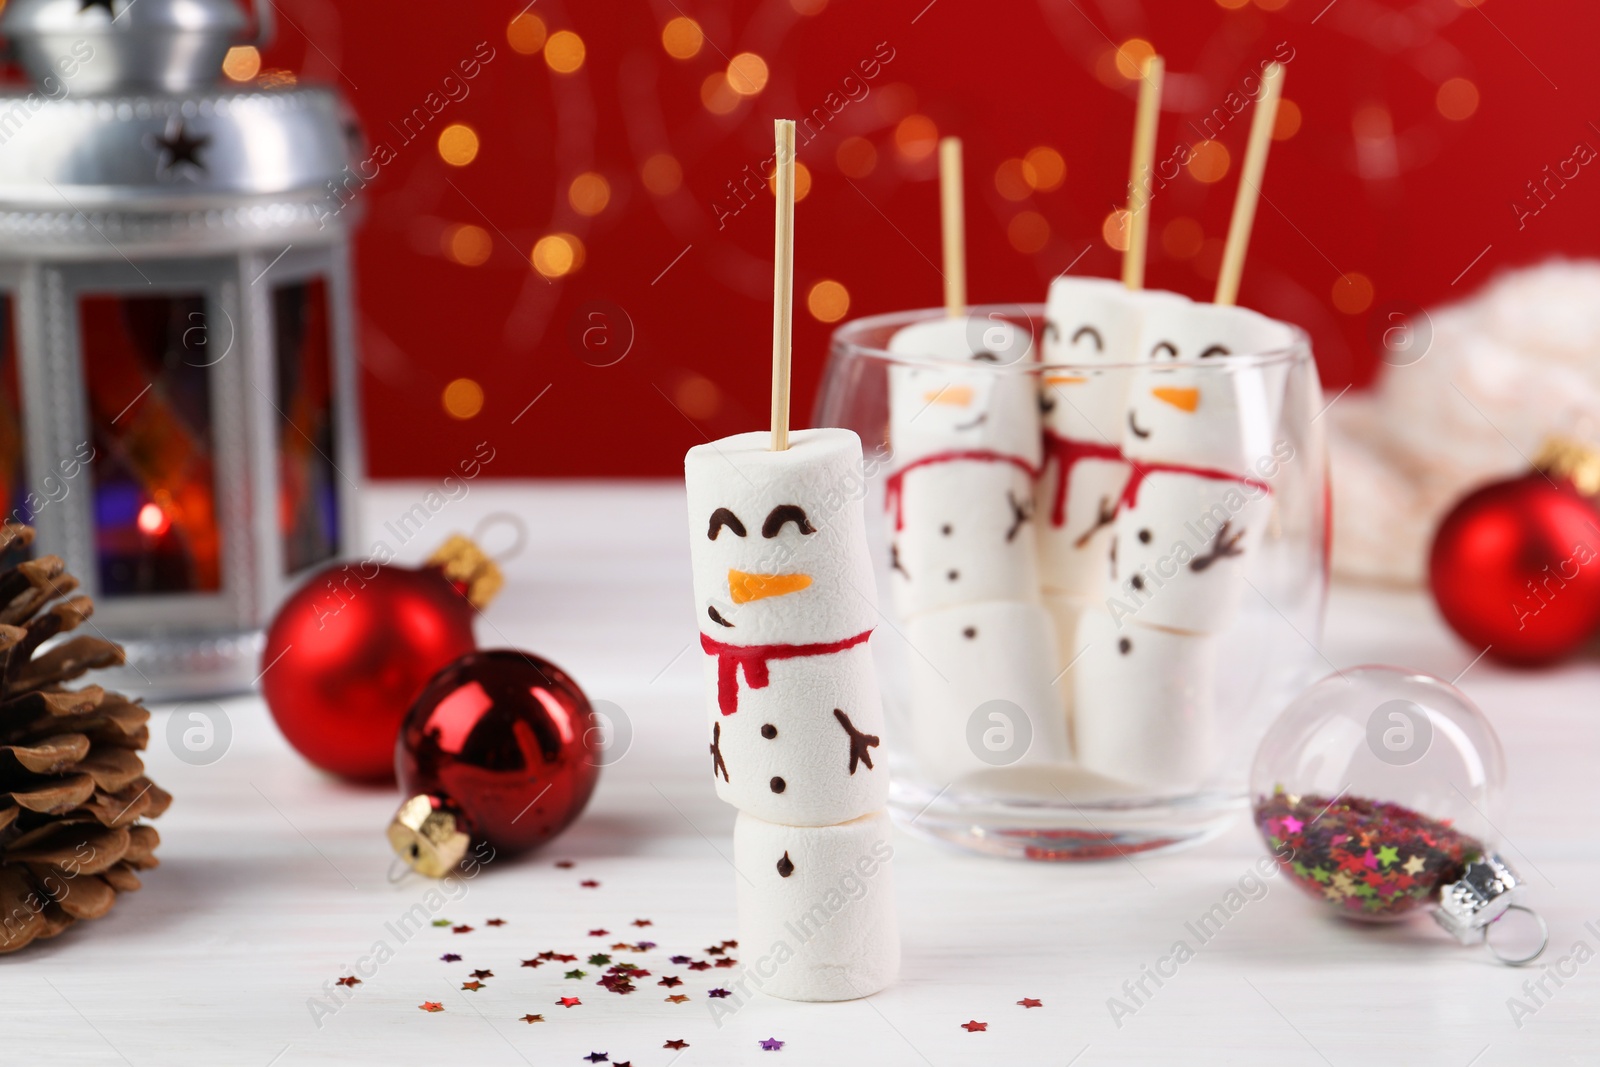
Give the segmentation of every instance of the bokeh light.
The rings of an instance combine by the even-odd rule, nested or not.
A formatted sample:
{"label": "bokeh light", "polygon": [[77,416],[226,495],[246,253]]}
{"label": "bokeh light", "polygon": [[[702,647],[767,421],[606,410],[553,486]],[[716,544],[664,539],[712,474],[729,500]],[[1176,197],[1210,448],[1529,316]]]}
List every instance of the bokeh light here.
{"label": "bokeh light", "polygon": [[830,279],[825,279],[814,284],[807,293],[807,307],[812,316],[821,322],[832,323],[841,320],[848,312],[850,304],[850,295],[843,283]]}
{"label": "bokeh light", "polygon": [[714,114],[723,115],[729,114],[739,106],[742,98],[731,86],[725,73],[718,71],[709,75],[703,80],[701,88],[701,100],[706,109]]}
{"label": "bokeh light", "polygon": [[1032,194],[1032,186],[1025,173],[1025,165],[1022,159],[1012,158],[1001,162],[995,171],[994,180],[996,191],[1007,200],[1020,201],[1027,199]]}
{"label": "bokeh light", "polygon": [[540,238],[536,243],[530,256],[533,267],[542,275],[548,278],[562,277],[581,268],[584,252],[582,243],[575,235],[564,233],[555,233]]}
{"label": "bokeh light", "polygon": [[[803,200],[811,190],[812,182],[811,172],[804,164],[796,160],[794,169],[795,197],[796,202]],[[775,196],[777,187],[776,167],[768,175],[768,189]]]}
{"label": "bokeh light", "polygon": [[789,0],[791,7],[797,13],[804,16],[814,16],[821,13],[827,6],[828,0]]}
{"label": "bokeh light", "polygon": [[1205,240],[1203,228],[1197,220],[1187,216],[1180,216],[1169,221],[1163,228],[1161,234],[1161,244],[1164,251],[1170,256],[1176,259],[1189,259],[1198,254]]}
{"label": "bokeh light", "polygon": [[842,141],[836,151],[835,158],[836,164],[842,173],[851,178],[864,178],[871,174],[877,163],[877,150],[871,142],[861,136],[851,136]]}
{"label": "bokeh light", "polygon": [[702,375],[690,374],[676,384],[673,390],[674,401],[687,417],[696,420],[704,420],[716,414],[722,406],[722,393],[717,384]]}
{"label": "bokeh light", "polygon": [[1009,221],[1007,228],[1008,241],[1016,251],[1026,254],[1039,252],[1049,240],[1051,229],[1047,220],[1039,212],[1028,210],[1019,213]]}
{"label": "bokeh light", "polygon": [[1048,192],[1060,187],[1066,174],[1066,164],[1060,153],[1049,146],[1039,146],[1030,150],[1023,159],[1023,176],[1035,191]]}
{"label": "bokeh light", "polygon": [[247,82],[256,77],[261,68],[261,58],[259,50],[255,46],[243,45],[229,48],[223,62],[223,70],[226,76],[235,82]]}
{"label": "bokeh light", "polygon": [[538,16],[524,12],[513,17],[507,26],[506,35],[508,43],[513,50],[521,54],[529,55],[538,54],[545,46],[547,35],[545,24]]}
{"label": "bokeh light", "polygon": [[586,47],[584,41],[577,33],[567,30],[561,30],[551,35],[544,46],[544,57],[549,68],[557,73],[568,74],[577,71],[583,65],[586,54]]}
{"label": "bokeh light", "polygon": [[1480,101],[1479,91],[1472,81],[1463,77],[1455,77],[1442,83],[1436,93],[1436,106],[1442,116],[1453,121],[1462,121],[1476,112]]}
{"label": "bokeh light", "polygon": [[936,151],[939,134],[937,127],[931,119],[921,114],[912,114],[901,120],[895,128],[894,139],[897,151],[903,160],[914,163],[928,159]]}
{"label": "bokeh light", "polygon": [[1193,145],[1191,158],[1186,166],[1190,176],[1203,183],[1214,183],[1221,180],[1228,172],[1231,161],[1230,154],[1224,145],[1214,140],[1202,140]]}
{"label": "bokeh light", "polygon": [[1374,296],[1373,282],[1365,275],[1357,272],[1348,272],[1335,281],[1331,295],[1334,306],[1341,312],[1351,315],[1359,314],[1371,306]]}
{"label": "bokeh light", "polygon": [[746,52],[734,56],[728,65],[726,73],[727,82],[731,89],[740,96],[753,96],[759,94],[766,86],[769,76],[767,64],[758,54]]}
{"label": "bokeh light", "polygon": [[1121,252],[1127,251],[1129,240],[1129,221],[1131,214],[1127,209],[1115,209],[1105,216],[1101,229],[1102,238],[1110,249]]}
{"label": "bokeh light", "polygon": [[604,176],[596,172],[585,172],[574,178],[568,187],[568,201],[575,211],[584,216],[594,216],[603,212],[610,200],[610,185]]}
{"label": "bokeh light", "polygon": [[682,166],[675,157],[667,153],[658,153],[649,157],[641,168],[641,180],[649,192],[657,196],[667,196],[676,192],[682,184]]}
{"label": "bokeh light", "polygon": [[460,420],[468,420],[478,415],[482,411],[484,400],[484,390],[475,380],[468,378],[457,378],[447,384],[441,394],[441,403],[444,410],[450,417]]}
{"label": "bokeh light", "polygon": [[1280,99],[1271,138],[1276,141],[1288,140],[1297,134],[1302,124],[1302,113],[1298,103],[1288,99]]}
{"label": "bokeh light", "polygon": [[492,250],[492,240],[485,228],[472,224],[458,224],[446,228],[441,237],[441,248],[446,257],[459,265],[475,267],[487,262]]}
{"label": "bokeh light", "polygon": [[439,155],[448,164],[459,167],[468,165],[476,158],[480,147],[479,139],[475,131],[469,126],[459,123],[454,123],[444,128],[440,133],[437,144]]}
{"label": "bokeh light", "polygon": [[1118,73],[1127,80],[1137,80],[1141,78],[1144,61],[1156,54],[1153,45],[1145,39],[1135,37],[1125,41],[1115,50],[1115,62]]}
{"label": "bokeh light", "polygon": [[663,28],[661,38],[663,47],[670,56],[680,60],[692,58],[700,52],[704,42],[704,34],[699,24],[693,19],[686,16],[678,16],[668,21]]}

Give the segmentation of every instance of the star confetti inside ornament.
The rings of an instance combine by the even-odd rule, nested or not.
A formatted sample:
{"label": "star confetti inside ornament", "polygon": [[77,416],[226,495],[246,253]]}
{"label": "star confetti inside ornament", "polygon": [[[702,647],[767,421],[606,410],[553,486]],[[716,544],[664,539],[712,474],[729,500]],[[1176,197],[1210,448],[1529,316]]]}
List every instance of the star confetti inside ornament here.
{"label": "star confetti inside ornament", "polygon": [[669,1040],[664,1043],[663,1047],[667,1049],[680,1050],[689,1047],[688,1042],[678,1039]]}
{"label": "star confetti inside ornament", "polygon": [[1025,1008],[1035,1008],[1042,1007],[1042,1001],[1034,998],[1024,998],[1016,1003]]}
{"label": "star confetti inside ornament", "polygon": [[690,999],[688,996],[680,994],[675,994],[664,998],[666,1002],[677,1004],[686,1002]]}
{"label": "star confetti inside ornament", "polygon": [[542,1014],[530,1014],[523,1015],[520,1020],[528,1024],[538,1023],[545,1021]]}
{"label": "star confetti inside ornament", "polygon": [[431,1013],[435,1013],[444,1011],[443,1003],[432,1001],[426,1001],[418,1006],[420,1010]]}
{"label": "star confetti inside ornament", "polygon": [[773,1038],[759,1040],[760,1047],[764,1050],[769,1051],[780,1051],[786,1042]]}
{"label": "star confetti inside ornament", "polygon": [[483,979],[493,977],[493,971],[485,969],[472,971],[470,977],[474,979]]}
{"label": "star confetti inside ornament", "polygon": [[569,1008],[575,1006],[581,1005],[581,999],[576,997],[560,997],[557,1003],[564,1007]]}
{"label": "star confetti inside ornament", "polygon": [[459,961],[462,958],[459,954],[453,953],[445,953],[439,958],[446,963]]}
{"label": "star confetti inside ornament", "polygon": [[339,978],[336,983],[340,986],[349,987],[353,987],[362,983],[358,977],[352,975]]}
{"label": "star confetti inside ornament", "polygon": [[984,1022],[980,1022],[973,1020],[960,1026],[969,1032],[983,1032],[987,1030],[988,1023]]}

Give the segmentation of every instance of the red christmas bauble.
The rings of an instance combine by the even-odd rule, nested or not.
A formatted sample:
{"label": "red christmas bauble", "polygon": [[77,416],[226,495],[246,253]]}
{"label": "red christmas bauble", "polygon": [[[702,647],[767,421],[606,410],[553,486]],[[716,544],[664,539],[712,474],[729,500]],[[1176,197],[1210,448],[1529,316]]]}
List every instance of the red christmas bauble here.
{"label": "red christmas bauble", "polygon": [[438,877],[456,866],[470,841],[485,841],[498,852],[515,853],[541,844],[560,834],[584,809],[600,774],[602,725],[580,687],[560,668],[528,652],[500,649],[467,654],[435,675],[407,713],[394,753],[397,775],[406,798],[388,832],[396,851],[419,871]]}
{"label": "red christmas bauble", "polygon": [[395,743],[402,717],[435,672],[476,647],[472,626],[477,604],[486,603],[500,583],[498,569],[466,538],[454,537],[421,569],[364,562],[328,567],[305,582],[279,610],[268,631],[262,659],[261,691],[285,739],[309,762],[331,773],[357,780],[389,780],[393,774]]}
{"label": "red christmas bauble", "polygon": [[1430,584],[1440,612],[1455,631],[1472,645],[1489,648],[1488,656],[1509,663],[1531,666],[1555,661],[1574,651],[1600,628],[1600,511],[1560,471],[1548,468],[1482,487],[1461,500],[1442,520],[1430,551]]}

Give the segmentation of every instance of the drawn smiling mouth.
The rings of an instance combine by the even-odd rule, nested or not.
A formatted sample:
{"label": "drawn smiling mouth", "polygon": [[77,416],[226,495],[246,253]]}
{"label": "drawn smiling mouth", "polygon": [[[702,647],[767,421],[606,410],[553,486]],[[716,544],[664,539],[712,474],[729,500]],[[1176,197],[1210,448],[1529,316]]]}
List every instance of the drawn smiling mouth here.
{"label": "drawn smiling mouth", "polygon": [[736,624],[729,622],[721,616],[714,606],[708,606],[708,615],[712,621],[724,627],[733,628]]}
{"label": "drawn smiling mouth", "polygon": [[987,419],[987,412],[981,413],[969,422],[955,425],[953,429],[960,431],[972,429],[984,423]]}
{"label": "drawn smiling mouth", "polygon": [[1144,439],[1150,437],[1151,431],[1142,429],[1137,424],[1134,411],[1130,410],[1128,414],[1128,425],[1131,431],[1139,438]]}

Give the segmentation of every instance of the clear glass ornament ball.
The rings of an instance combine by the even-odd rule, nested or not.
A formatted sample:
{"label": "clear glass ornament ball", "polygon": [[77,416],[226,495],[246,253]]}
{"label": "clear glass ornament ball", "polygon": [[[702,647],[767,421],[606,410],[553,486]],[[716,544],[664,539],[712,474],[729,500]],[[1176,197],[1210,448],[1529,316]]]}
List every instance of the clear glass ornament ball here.
{"label": "clear glass ornament ball", "polygon": [[1435,677],[1394,667],[1366,666],[1336,672],[1307,689],[1278,716],[1262,740],[1253,763],[1250,784],[1255,825],[1285,872],[1299,887],[1345,917],[1365,921],[1394,921],[1436,902],[1439,886],[1459,877],[1466,864],[1495,848],[1494,818],[1506,778],[1503,748],[1486,716],[1460,690]]}

